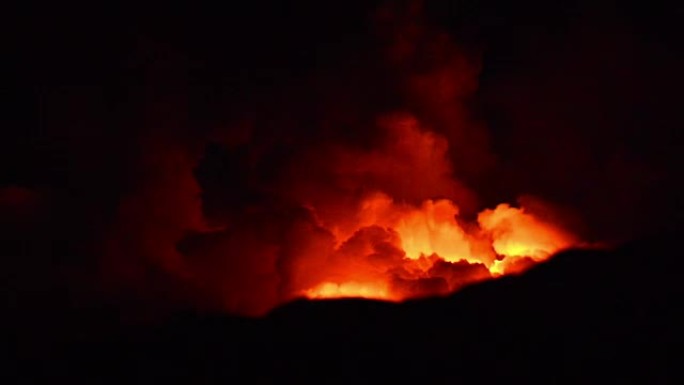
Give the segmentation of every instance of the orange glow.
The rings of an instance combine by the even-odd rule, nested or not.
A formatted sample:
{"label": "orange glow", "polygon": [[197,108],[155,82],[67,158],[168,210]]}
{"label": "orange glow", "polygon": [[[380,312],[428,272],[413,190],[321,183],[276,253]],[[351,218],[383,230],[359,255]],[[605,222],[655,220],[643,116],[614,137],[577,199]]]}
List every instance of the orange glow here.
{"label": "orange glow", "polygon": [[[173,287],[198,296],[198,303],[220,306],[235,315],[262,315],[280,305],[302,297],[311,299],[357,297],[394,301],[449,294],[469,285],[508,274],[520,273],[558,252],[581,243],[555,219],[576,223],[546,202],[522,199],[519,204],[482,201],[478,189],[506,187],[497,194],[530,193],[510,190],[530,183],[503,184],[517,175],[508,167],[497,167],[498,157],[492,151],[490,134],[480,112],[472,112],[482,61],[453,42],[448,33],[423,23],[420,7],[383,4],[372,30],[380,40],[364,44],[357,59],[331,62],[329,67],[302,72],[298,81],[275,82],[227,110],[217,121],[197,130],[180,131],[187,119],[161,119],[162,125],[147,133],[130,159],[136,170],[118,204],[115,224],[109,226],[99,269],[111,281],[147,287],[173,277]],[[19,217],[41,206],[29,191],[0,190],[0,209]],[[368,55],[368,69],[362,62],[371,47],[379,48],[379,56]]]}
{"label": "orange glow", "polygon": [[[565,230],[520,207],[503,204],[480,212],[476,221],[467,221],[460,216],[461,211],[457,202],[470,203],[467,191],[453,180],[447,156],[448,146],[444,138],[433,132],[422,129],[414,118],[406,116],[381,120],[389,138],[384,146],[369,153],[333,153],[338,178],[347,181],[359,181],[370,188],[357,200],[342,204],[313,194],[305,206],[321,235],[311,238],[311,233],[298,241],[297,253],[290,266],[288,291],[294,296],[304,296],[311,299],[357,297],[397,301],[412,298],[448,294],[466,285],[507,274],[519,273],[559,251],[579,244],[577,240]],[[424,196],[445,196],[454,198],[416,199]]]}
{"label": "orange glow", "polygon": [[521,209],[513,208],[506,204],[500,204],[493,210],[484,210],[478,217],[478,221],[483,229],[492,233],[493,241],[492,245],[498,254],[510,257],[530,257],[536,259],[543,259],[557,250],[571,246],[573,242],[572,237],[560,229],[544,223]]}
{"label": "orange glow", "polygon": [[[360,203],[356,212],[356,229],[345,239],[339,240],[331,264],[312,273],[320,276],[318,283],[300,292],[309,299],[356,297],[394,301],[425,296],[447,294],[465,285],[507,274],[518,273],[543,260],[560,250],[576,244],[574,238],[565,231],[536,217],[522,208],[515,208],[505,203],[479,213],[477,225],[465,228],[459,224],[459,209],[455,203],[446,199],[424,201],[419,207],[396,203],[386,194],[372,193]],[[341,237],[343,232],[337,231],[336,236]]]}
{"label": "orange glow", "polygon": [[326,282],[306,291],[305,295],[309,298],[313,299],[330,298],[357,298],[380,299],[388,300],[392,298],[388,289],[385,285],[374,283],[362,283],[350,281],[339,284],[331,282]]}

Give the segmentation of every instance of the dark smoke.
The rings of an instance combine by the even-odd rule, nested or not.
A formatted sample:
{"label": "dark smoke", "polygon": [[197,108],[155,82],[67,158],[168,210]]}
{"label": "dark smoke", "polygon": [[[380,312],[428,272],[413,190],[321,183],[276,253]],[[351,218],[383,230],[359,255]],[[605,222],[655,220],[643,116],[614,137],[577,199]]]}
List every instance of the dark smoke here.
{"label": "dark smoke", "polygon": [[[21,31],[21,40],[9,45],[13,56],[8,85],[16,95],[1,143],[3,233],[14,244],[7,252],[7,270],[35,278],[13,282],[19,291],[73,284],[84,292],[152,304],[187,301],[245,314],[260,314],[315,283],[312,274],[292,268],[303,261],[317,272],[353,255],[372,267],[402,256],[388,229],[364,228],[339,249],[329,222],[342,223],[367,194],[379,189],[402,203],[419,204],[423,199],[448,198],[458,203],[464,217],[472,220],[479,210],[523,197],[522,206],[568,228],[586,240],[622,240],[662,230],[681,219],[678,180],[681,117],[677,105],[683,63],[671,31],[660,24],[676,24],[663,9],[654,13],[670,22],[651,22],[630,5],[600,7],[578,1],[566,6],[481,4],[440,2],[352,3],[332,8],[308,1],[296,6],[238,5],[230,15],[201,7],[148,9],[127,6],[77,19],[67,5],[35,13],[20,9],[9,27]],[[394,285],[402,290],[442,294],[453,290],[453,277],[468,276],[463,285],[487,277],[478,264],[439,262],[432,267],[432,278],[408,279],[403,271],[394,272]]]}

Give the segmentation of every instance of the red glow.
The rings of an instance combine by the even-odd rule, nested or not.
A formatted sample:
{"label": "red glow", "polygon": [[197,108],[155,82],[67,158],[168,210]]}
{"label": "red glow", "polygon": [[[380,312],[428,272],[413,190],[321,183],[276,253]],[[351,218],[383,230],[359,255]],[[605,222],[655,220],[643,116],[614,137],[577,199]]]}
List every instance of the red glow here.
{"label": "red glow", "polygon": [[[289,277],[292,283],[289,295],[316,298],[360,297],[396,301],[418,297],[447,294],[465,285],[501,275],[521,272],[558,251],[576,244],[577,240],[565,230],[536,216],[522,207],[517,208],[504,204],[480,212],[475,222],[468,223],[461,218],[459,206],[454,199],[469,202],[470,194],[449,176],[451,170],[447,158],[448,144],[444,137],[420,127],[418,122],[409,115],[380,120],[389,137],[384,147],[365,153],[339,152],[334,158],[336,178],[373,187],[351,205],[334,200],[330,195],[313,194],[306,198],[306,206],[319,230],[331,237],[317,242],[299,239],[299,254],[293,258]],[[416,200],[415,198],[430,195],[446,198]],[[384,189],[395,192],[391,196]]]}
{"label": "red glow", "polygon": [[[362,200],[356,212],[352,214],[356,219],[355,231],[336,231],[338,244],[333,254],[343,254],[343,258],[337,258],[335,263],[317,271],[316,284],[302,290],[300,294],[312,299],[350,297],[360,297],[395,301],[422,296],[449,293],[467,284],[510,273],[517,273],[547,258],[557,251],[572,246],[575,242],[572,236],[556,226],[542,221],[523,209],[501,204],[494,209],[482,211],[478,217],[478,225],[466,229],[458,223],[458,207],[450,199],[426,200],[419,206],[395,203],[388,195],[375,193]],[[307,270],[306,262],[297,268]],[[346,251],[353,248],[355,254],[349,255]]]}
{"label": "red glow", "polygon": [[[201,301],[237,314],[262,315],[279,305],[297,298],[312,299],[358,297],[394,301],[453,293],[466,285],[507,274],[519,273],[559,251],[578,244],[578,240],[548,215],[546,206],[529,200],[516,207],[504,203],[484,209],[473,187],[488,189],[489,185],[469,186],[467,177],[486,175],[497,160],[489,147],[486,125],[472,117],[465,102],[477,88],[479,61],[457,48],[448,35],[417,22],[420,7],[401,11],[389,6],[378,12],[378,34],[381,41],[378,64],[391,86],[387,93],[398,93],[399,103],[377,110],[357,105],[354,92],[365,92],[365,86],[346,88],[324,76],[312,78],[317,103],[295,102],[297,93],[292,90],[292,104],[264,103],[264,114],[247,114],[244,121],[228,129],[220,127],[206,139],[222,148],[204,159],[186,143],[162,143],[152,140],[138,166],[149,176],[120,205],[118,222],[110,235],[104,271],[117,273],[127,281],[146,281],[150,264],[181,281]],[[203,180],[192,172],[205,165],[208,176]]]}

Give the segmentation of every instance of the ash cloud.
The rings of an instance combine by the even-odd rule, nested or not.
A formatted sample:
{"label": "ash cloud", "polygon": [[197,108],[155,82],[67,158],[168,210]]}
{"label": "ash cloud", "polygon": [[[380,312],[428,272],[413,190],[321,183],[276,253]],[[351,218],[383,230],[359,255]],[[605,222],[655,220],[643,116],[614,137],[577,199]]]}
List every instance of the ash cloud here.
{"label": "ash cloud", "polygon": [[[245,4],[236,8],[234,19],[224,20],[218,13],[170,8],[167,16],[155,10],[112,10],[135,27],[113,37],[123,24],[115,16],[100,23],[74,24],[74,28],[55,36],[27,35],[27,46],[39,47],[32,53],[20,53],[13,87],[26,83],[34,87],[20,99],[35,102],[26,114],[39,117],[23,123],[38,126],[2,141],[3,173],[14,184],[46,193],[49,216],[39,229],[27,228],[18,236],[39,238],[46,248],[61,241],[66,265],[84,279],[84,285],[137,297],[149,295],[152,302],[181,299],[246,314],[258,314],[321,282],[317,274],[338,262],[352,260],[404,290],[440,293],[485,277],[483,266],[500,257],[485,243],[476,245],[487,257],[480,261],[438,261],[420,274],[401,264],[394,270],[385,267],[404,259],[392,229],[351,216],[377,190],[392,197],[391,207],[420,206],[425,199],[448,199],[458,207],[455,222],[468,238],[479,237],[476,213],[527,193],[519,202],[527,214],[576,232],[585,239],[623,238],[665,227],[679,217],[678,190],[668,188],[678,167],[676,127],[682,121],[672,108],[680,81],[681,56],[668,49],[671,40],[639,35],[646,27],[628,19],[634,10],[577,6],[587,10],[574,21],[546,6],[524,15],[523,8],[481,6],[469,14],[439,2],[353,3],[338,9],[310,4],[284,10]],[[516,271],[535,261],[524,256],[501,263]],[[37,30],[57,22],[36,16],[26,24]],[[7,166],[19,163],[23,169],[10,173]],[[18,122],[24,112],[12,111]],[[648,39],[664,42],[653,46]]]}
{"label": "ash cloud", "polygon": [[[377,42],[366,47],[365,69],[356,69],[353,61],[334,64],[323,71],[315,70],[295,84],[284,84],[265,93],[233,121],[203,132],[188,130],[187,101],[182,93],[188,90],[182,57],[168,62],[166,52],[149,71],[150,81],[168,91],[152,88],[150,106],[143,116],[162,116],[170,106],[177,109],[159,128],[150,131],[137,158],[138,182],[121,200],[117,210],[116,224],[108,233],[102,273],[129,284],[144,286],[150,267],[177,279],[188,290],[212,305],[236,313],[258,315],[287,300],[306,295],[354,295],[399,298],[443,294],[486,277],[483,263],[492,264],[493,252],[478,246],[483,235],[464,231],[454,219],[461,216],[465,222],[482,207],[476,193],[463,181],[494,166],[485,126],[469,110],[466,102],[478,88],[479,57],[458,47],[445,32],[427,25],[420,3],[386,6],[374,12],[372,38]],[[409,259],[394,227],[403,220],[397,215],[409,215],[417,231],[442,231],[420,221],[438,221],[463,243],[458,249],[442,245],[438,252],[460,252],[465,261],[440,263],[438,258]],[[382,212],[365,211],[374,193],[386,194],[391,200]],[[354,99],[375,87],[383,91],[371,93],[372,100]],[[429,235],[428,242],[444,244],[443,235]],[[442,199],[449,203],[423,204],[431,199]],[[339,74],[349,85],[334,78]],[[403,227],[404,235],[414,229]],[[425,215],[413,210],[428,210]]]}

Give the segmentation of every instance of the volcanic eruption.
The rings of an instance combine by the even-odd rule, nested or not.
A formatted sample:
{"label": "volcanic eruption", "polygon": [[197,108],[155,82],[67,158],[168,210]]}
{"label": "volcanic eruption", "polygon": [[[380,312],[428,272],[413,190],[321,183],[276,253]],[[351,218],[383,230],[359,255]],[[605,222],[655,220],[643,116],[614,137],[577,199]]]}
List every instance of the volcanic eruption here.
{"label": "volcanic eruption", "polygon": [[[307,248],[292,261],[293,290],[311,298],[358,297],[394,300],[449,293],[467,284],[503,274],[520,271],[525,267],[544,260],[556,252],[578,244],[573,236],[553,223],[548,223],[525,210],[505,204],[481,211],[472,223],[460,219],[458,204],[448,198],[426,199],[415,204],[397,200],[380,189],[361,193],[355,206],[334,212],[336,201],[306,206],[313,225],[326,235],[325,244]],[[335,178],[352,181],[371,177],[366,186],[383,180],[399,189],[406,189],[413,184],[426,191],[432,191],[435,185],[444,187],[447,197],[451,188],[455,192],[459,187],[449,179],[450,169],[446,160],[447,141],[430,131],[422,131],[415,120],[407,116],[384,121],[390,137],[387,147],[372,149],[369,153],[341,157]]]}
{"label": "volcanic eruption", "polygon": [[[234,313],[258,315],[290,300],[356,297],[393,301],[449,294],[466,285],[527,269],[557,252],[581,244],[552,204],[536,197],[521,195],[519,200],[484,205],[480,197],[481,177],[499,161],[490,149],[486,124],[472,111],[469,102],[478,87],[479,55],[458,46],[448,33],[422,23],[421,3],[412,1],[408,6],[383,6],[369,20],[373,33],[362,54],[276,91],[268,91],[236,112],[229,123],[176,138],[165,131],[148,131],[136,160],[142,180],[120,203],[117,222],[109,234],[101,268],[106,276],[120,276],[114,282],[148,282],[143,263],[182,283],[210,303]],[[151,116],[165,115],[163,130],[180,126],[170,110],[151,112]],[[165,67],[164,71],[150,70],[165,83],[175,71]],[[166,92],[160,107],[179,103]]]}
{"label": "volcanic eruption", "polygon": [[684,63],[678,32],[681,16],[670,4],[590,1],[349,1],[336,3],[313,0],[282,2],[258,1],[151,5],[121,2],[105,7],[93,2],[10,5],[3,35],[9,64],[4,89],[11,99],[0,121],[0,236],[5,366],[0,382],[92,384],[333,383],[667,383],[680,367],[681,302],[682,144],[681,94]]}

